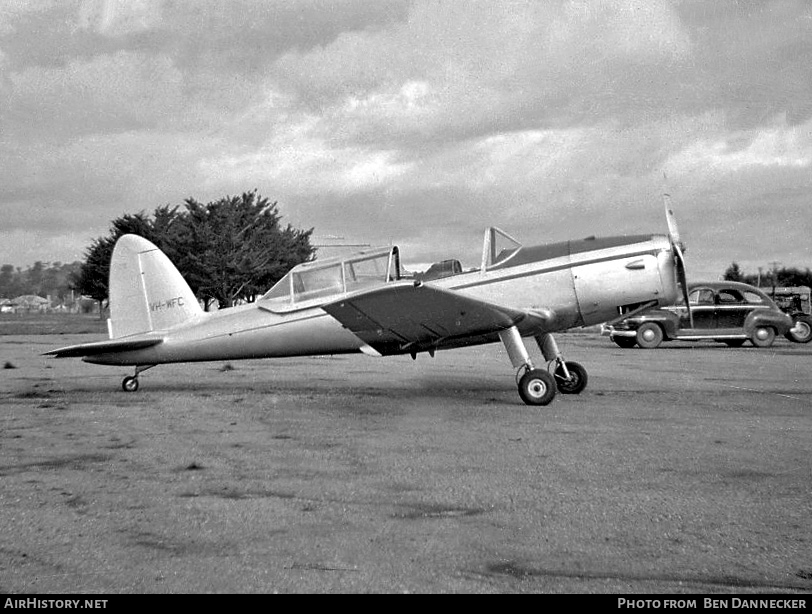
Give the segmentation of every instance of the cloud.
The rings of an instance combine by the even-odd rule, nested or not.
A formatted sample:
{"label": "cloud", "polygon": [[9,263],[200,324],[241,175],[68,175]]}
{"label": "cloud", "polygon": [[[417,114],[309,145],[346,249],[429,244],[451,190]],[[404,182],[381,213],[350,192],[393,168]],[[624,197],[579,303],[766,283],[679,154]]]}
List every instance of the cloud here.
{"label": "cloud", "polygon": [[720,173],[735,173],[756,167],[769,168],[782,168],[786,167],[801,169],[812,166],[812,119],[805,124],[794,126],[787,125],[785,116],[777,120],[774,124],[751,130],[723,134],[712,140],[705,139],[697,140],[681,151],[672,156],[667,165],[678,173],[691,173],[704,172],[716,175]]}
{"label": "cloud", "polygon": [[82,0],[77,19],[79,28],[91,29],[105,36],[121,36],[144,31],[159,27],[162,23],[164,0]]}
{"label": "cloud", "polygon": [[183,78],[168,57],[123,51],[110,55],[101,55],[88,60],[73,60],[63,67],[32,67],[10,74],[14,95],[12,112],[16,120],[13,128],[25,134],[46,133],[65,136],[99,132],[127,131],[137,127],[155,127],[164,123],[164,119],[179,114],[184,105]]}
{"label": "cloud", "polygon": [[[670,190],[692,258],[712,268],[729,251],[763,243],[787,264],[807,253],[797,249],[810,225],[799,215],[808,192],[812,106],[812,5],[786,0],[759,3],[671,1],[534,1],[342,0],[254,0],[177,2],[165,0],[55,2],[17,3],[0,15],[0,154],[3,160],[0,202],[10,236],[3,259],[21,252],[10,241],[62,231],[66,249],[77,252],[76,238],[102,234],[114,216],[192,197],[204,201],[255,188],[276,201],[291,223],[364,242],[394,239],[429,261],[460,249],[477,257],[483,227],[494,223],[527,242],[664,229],[659,195]],[[768,202],[775,228],[759,223]],[[732,237],[715,228],[736,228]]]}
{"label": "cloud", "polygon": [[[613,2],[593,10],[594,3],[541,3],[529,2],[415,3],[407,21],[393,25],[384,31],[343,33],[331,44],[306,51],[291,51],[278,60],[276,67],[304,101],[315,108],[344,107],[349,111],[366,110],[365,123],[351,121],[356,117],[348,112],[348,127],[362,134],[370,122],[375,133],[393,134],[393,138],[414,137],[445,139],[455,132],[473,134],[513,127],[540,126],[559,119],[557,110],[562,101],[591,98],[605,101],[607,88],[613,89],[613,69],[680,63],[691,53],[691,43],[669,3]],[[397,117],[385,111],[403,96],[404,87],[420,86],[423,104]]]}

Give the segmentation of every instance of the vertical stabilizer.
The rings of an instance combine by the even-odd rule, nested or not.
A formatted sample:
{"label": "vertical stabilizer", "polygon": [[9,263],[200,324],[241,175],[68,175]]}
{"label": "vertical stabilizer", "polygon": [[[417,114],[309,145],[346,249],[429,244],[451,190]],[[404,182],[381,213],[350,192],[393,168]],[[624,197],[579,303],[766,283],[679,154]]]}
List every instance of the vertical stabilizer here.
{"label": "vertical stabilizer", "polygon": [[137,235],[127,234],[118,239],[111,260],[109,285],[110,307],[110,338],[116,338],[170,328],[203,313],[196,298],[181,274],[162,251],[149,241]]}

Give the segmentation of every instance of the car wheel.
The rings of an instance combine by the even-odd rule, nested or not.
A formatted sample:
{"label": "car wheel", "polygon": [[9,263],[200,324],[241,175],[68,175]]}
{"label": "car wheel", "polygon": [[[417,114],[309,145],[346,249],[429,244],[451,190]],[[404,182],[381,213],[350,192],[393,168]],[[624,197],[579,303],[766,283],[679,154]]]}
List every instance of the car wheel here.
{"label": "car wheel", "polygon": [[754,346],[761,348],[766,348],[771,347],[775,339],[776,335],[775,328],[764,326],[757,326],[750,339]]}
{"label": "car wheel", "polygon": [[812,317],[805,315],[798,315],[793,317],[794,321],[794,325],[792,329],[785,334],[786,338],[795,343],[807,343],[812,341]]}
{"label": "car wheel", "polygon": [[610,339],[618,346],[626,349],[635,347],[634,346],[638,343],[634,337],[610,336]]}
{"label": "car wheel", "polygon": [[660,345],[664,337],[662,329],[656,324],[648,322],[641,325],[638,329],[636,337],[636,341],[639,346],[644,349],[654,349]]}

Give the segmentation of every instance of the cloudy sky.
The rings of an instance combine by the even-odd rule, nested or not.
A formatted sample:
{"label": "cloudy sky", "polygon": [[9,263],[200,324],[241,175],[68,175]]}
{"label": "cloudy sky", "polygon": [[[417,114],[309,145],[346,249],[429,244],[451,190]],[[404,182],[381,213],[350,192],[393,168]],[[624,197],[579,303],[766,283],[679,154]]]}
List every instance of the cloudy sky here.
{"label": "cloudy sky", "polygon": [[111,0],[0,0],[0,262],[18,265],[80,259],[91,238],[105,234],[112,218],[193,198],[204,202],[254,189],[278,203],[285,222],[314,230],[315,242],[398,243],[408,263],[453,257],[477,265],[483,229],[495,224],[528,245],[572,238],[666,231],[661,195],[668,190],[686,243],[690,278],[716,278],[735,260],[749,273],[771,264],[812,268],[812,3],[805,0]]}

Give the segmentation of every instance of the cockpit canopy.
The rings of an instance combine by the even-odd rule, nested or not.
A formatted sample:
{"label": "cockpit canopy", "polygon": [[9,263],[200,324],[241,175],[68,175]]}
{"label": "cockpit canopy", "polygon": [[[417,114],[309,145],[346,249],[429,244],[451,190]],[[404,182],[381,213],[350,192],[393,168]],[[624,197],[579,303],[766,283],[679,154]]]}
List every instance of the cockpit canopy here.
{"label": "cockpit canopy", "polygon": [[[283,312],[306,308],[320,304],[327,298],[350,293],[401,279],[405,275],[401,269],[399,251],[396,246],[369,249],[350,255],[316,260],[298,265],[292,269],[264,295],[258,301],[259,305],[270,311]],[[522,245],[502,230],[493,227],[486,230],[483,247],[481,271],[500,266],[513,259],[522,249]],[[458,260],[445,260],[434,264],[426,271],[407,275],[419,281],[429,281],[461,274],[473,269],[464,270]]]}
{"label": "cockpit canopy", "polygon": [[273,311],[287,311],[303,308],[323,301],[325,297],[349,293],[400,279],[401,275],[398,247],[392,246],[363,251],[349,256],[331,258],[303,263],[293,268],[265,294],[259,300],[263,306]]}

